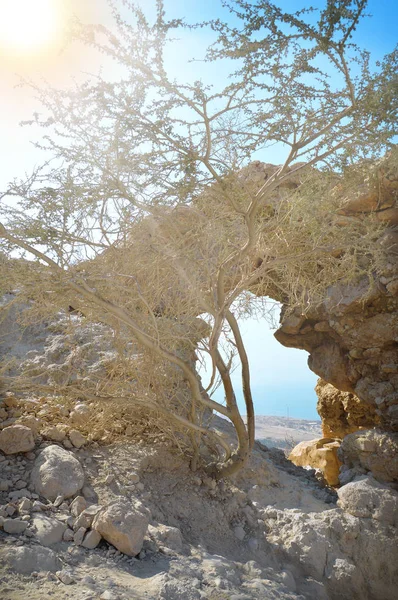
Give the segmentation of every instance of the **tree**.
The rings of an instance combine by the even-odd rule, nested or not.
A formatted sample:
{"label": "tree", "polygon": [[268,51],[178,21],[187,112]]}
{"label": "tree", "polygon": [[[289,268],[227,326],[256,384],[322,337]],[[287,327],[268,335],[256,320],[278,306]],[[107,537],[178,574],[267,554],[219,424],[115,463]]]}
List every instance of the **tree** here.
{"label": "tree", "polygon": [[[132,357],[140,347],[146,391],[144,402],[189,436],[193,467],[197,464],[204,443],[219,456],[208,468],[219,477],[229,476],[245,464],[254,442],[254,413],[248,360],[239,327],[239,317],[253,310],[253,294],[263,296],[273,289],[273,298],[288,300],[291,306],[305,298],[320,296],[326,285],[342,277],[353,278],[365,267],[356,258],[367,255],[366,270],[377,269],[376,228],[372,222],[337,229],[331,215],[340,200],[335,188],[344,173],[354,171],[356,161],[376,157],[389,148],[396,131],[396,50],[372,71],[369,55],[350,41],[366,11],[366,0],[328,0],[323,10],[304,9],[289,15],[272,2],[236,0],[226,5],[227,20],[189,26],[181,19],[168,21],[162,0],[158,0],[155,20],[151,24],[141,9],[128,1],[112,7],[116,31],[74,23],[73,37],[98,49],[119,66],[121,77],[110,83],[100,75],[68,90],[36,89],[45,111],[34,120],[48,131],[39,145],[54,157],[25,181],[13,181],[1,198],[3,252],[25,256],[37,266],[26,263],[11,271],[20,294],[38,302],[44,312],[70,304],[90,319],[107,323],[117,335],[121,348],[117,384],[105,382],[101,389],[109,399],[132,394]],[[174,31],[208,27],[215,35],[205,60],[236,67],[226,85],[171,80],[165,65],[165,54]],[[214,410],[232,421],[238,441],[232,453],[223,437],[209,427],[209,415]],[[239,355],[247,417],[246,426],[238,408],[231,380],[231,355]],[[265,148],[277,143],[287,150],[285,162],[278,167],[247,164]],[[194,352],[198,350],[211,356],[212,372],[207,390],[202,389],[196,372]],[[208,394],[219,377],[225,393],[225,404],[217,403]]]}

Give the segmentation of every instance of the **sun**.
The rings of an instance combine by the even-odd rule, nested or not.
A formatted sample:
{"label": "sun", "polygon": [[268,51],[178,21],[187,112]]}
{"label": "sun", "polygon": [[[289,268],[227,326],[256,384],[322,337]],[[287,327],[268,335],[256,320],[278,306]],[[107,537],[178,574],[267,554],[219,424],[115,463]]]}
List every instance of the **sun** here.
{"label": "sun", "polygon": [[0,52],[14,55],[40,52],[53,44],[59,32],[60,22],[59,0],[0,0]]}

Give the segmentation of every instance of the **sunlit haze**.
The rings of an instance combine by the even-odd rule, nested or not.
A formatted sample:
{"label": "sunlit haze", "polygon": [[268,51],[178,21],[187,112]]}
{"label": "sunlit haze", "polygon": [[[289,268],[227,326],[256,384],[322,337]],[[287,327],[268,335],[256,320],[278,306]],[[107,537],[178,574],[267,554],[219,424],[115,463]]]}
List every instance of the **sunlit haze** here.
{"label": "sunlit haze", "polygon": [[62,25],[60,6],[58,0],[0,0],[0,46],[3,53],[22,54],[29,52],[38,52],[50,47],[56,38]]}

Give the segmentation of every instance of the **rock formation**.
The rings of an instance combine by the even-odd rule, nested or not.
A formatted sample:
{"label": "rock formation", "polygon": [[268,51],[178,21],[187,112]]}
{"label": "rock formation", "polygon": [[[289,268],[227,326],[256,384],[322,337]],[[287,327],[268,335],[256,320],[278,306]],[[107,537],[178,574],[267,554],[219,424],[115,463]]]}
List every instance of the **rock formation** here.
{"label": "rock formation", "polygon": [[[366,259],[364,259],[364,274],[355,282],[345,284],[343,279],[328,288],[322,303],[295,309],[292,313],[284,306],[281,317],[281,326],[274,336],[285,346],[307,350],[310,355],[308,361],[309,367],[320,376],[316,390],[319,398],[317,407],[322,420],[323,432],[326,436],[340,439],[359,430],[378,428],[389,447],[394,447],[397,455],[397,437],[392,434],[398,430],[398,170],[394,157],[390,157],[373,167],[369,166],[366,178],[348,197],[338,213],[337,225],[343,227],[351,220],[363,221],[369,219],[385,223],[387,227],[381,229],[377,242],[382,259],[380,272],[366,272]],[[376,461],[358,459],[356,462],[374,473],[370,465]],[[341,193],[345,192],[337,185],[336,190]],[[345,449],[340,456],[348,456]],[[353,460],[350,452],[350,465]]]}

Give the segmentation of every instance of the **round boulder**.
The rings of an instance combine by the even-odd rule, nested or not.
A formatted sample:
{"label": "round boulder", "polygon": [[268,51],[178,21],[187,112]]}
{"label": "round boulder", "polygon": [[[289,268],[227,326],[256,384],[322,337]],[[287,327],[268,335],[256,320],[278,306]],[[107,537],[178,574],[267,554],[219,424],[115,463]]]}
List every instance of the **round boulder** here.
{"label": "round boulder", "polygon": [[31,481],[34,486],[36,493],[53,502],[59,495],[68,498],[74,495],[81,490],[84,484],[84,473],[81,464],[72,453],[56,445],[50,445],[42,451],[36,460],[31,476]]}

